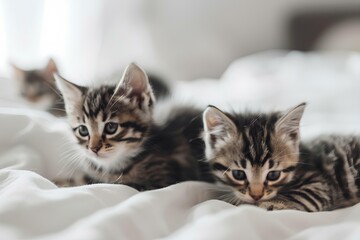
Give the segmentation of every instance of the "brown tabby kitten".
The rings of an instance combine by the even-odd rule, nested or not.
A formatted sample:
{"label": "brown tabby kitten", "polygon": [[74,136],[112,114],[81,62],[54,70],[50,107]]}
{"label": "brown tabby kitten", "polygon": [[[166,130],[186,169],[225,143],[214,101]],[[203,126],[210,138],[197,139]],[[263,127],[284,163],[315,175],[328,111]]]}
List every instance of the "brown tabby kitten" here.
{"label": "brown tabby kitten", "polygon": [[41,110],[45,110],[56,116],[65,116],[64,104],[61,96],[58,92],[53,75],[55,73],[58,71],[56,64],[53,59],[49,59],[47,66],[43,69],[39,70],[31,70],[25,71],[14,65],[13,66],[16,80],[17,80],[21,96],[36,107],[41,108]]}
{"label": "brown tabby kitten", "polygon": [[[202,140],[198,137],[202,127],[201,111],[189,109],[175,109],[165,124],[158,125],[153,122],[153,114],[155,99],[152,88],[149,83],[146,73],[134,63],[127,67],[121,80],[117,86],[101,86],[97,88],[90,88],[78,86],[65,80],[60,77],[56,76],[58,86],[63,95],[68,119],[79,144],[79,159],[85,166],[86,177],[82,179],[80,184],[97,182],[118,183],[129,185],[139,190],[155,189],[186,180],[206,180],[210,179],[209,171],[204,170],[202,175],[200,169],[206,168],[208,164],[199,162],[196,159],[202,158],[204,146]],[[70,183],[75,185],[80,183]]]}
{"label": "brown tabby kitten", "polygon": [[282,209],[294,209],[311,212],[331,210],[349,206],[359,202],[360,198],[360,137],[352,136],[329,136],[320,138],[307,144],[300,144],[299,125],[305,106],[304,102],[284,113],[256,114],[246,114],[240,115],[223,113],[218,109],[211,106],[206,109],[203,114],[204,128],[204,140],[206,144],[206,156],[211,164],[214,174],[222,185],[230,186],[231,191],[220,197],[236,205],[245,203],[252,204],[269,210]]}

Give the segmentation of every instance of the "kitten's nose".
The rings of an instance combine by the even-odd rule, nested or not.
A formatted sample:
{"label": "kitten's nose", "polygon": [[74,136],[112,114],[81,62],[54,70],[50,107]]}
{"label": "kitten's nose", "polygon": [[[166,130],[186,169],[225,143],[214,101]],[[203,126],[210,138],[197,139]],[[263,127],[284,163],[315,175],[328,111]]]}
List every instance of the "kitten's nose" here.
{"label": "kitten's nose", "polygon": [[92,152],[93,151],[95,153],[96,153],[100,150],[101,146],[98,146],[90,148]]}
{"label": "kitten's nose", "polygon": [[90,146],[91,151],[95,152],[93,153],[99,153],[97,152],[101,149],[102,145],[102,141],[101,141],[95,146]]}
{"label": "kitten's nose", "polygon": [[263,194],[259,194],[249,193],[250,196],[256,201],[260,200],[263,196]]}

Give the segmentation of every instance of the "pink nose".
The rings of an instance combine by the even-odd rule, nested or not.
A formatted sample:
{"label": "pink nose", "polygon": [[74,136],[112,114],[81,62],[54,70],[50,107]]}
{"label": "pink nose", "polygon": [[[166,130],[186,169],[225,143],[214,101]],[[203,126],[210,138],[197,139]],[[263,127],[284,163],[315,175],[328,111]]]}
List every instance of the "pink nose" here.
{"label": "pink nose", "polygon": [[250,193],[250,196],[256,201],[260,200],[263,196],[263,194],[258,194],[260,195]]}
{"label": "pink nose", "polygon": [[100,144],[94,147],[90,147],[91,151],[93,151],[95,153],[99,153],[97,152],[101,149],[102,145]]}

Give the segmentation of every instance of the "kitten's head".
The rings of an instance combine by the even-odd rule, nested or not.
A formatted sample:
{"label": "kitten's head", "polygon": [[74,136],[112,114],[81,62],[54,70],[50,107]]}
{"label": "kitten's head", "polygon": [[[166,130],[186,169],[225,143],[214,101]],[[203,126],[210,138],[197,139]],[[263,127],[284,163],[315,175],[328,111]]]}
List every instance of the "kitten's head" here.
{"label": "kitten's head", "polygon": [[31,103],[36,104],[45,104],[43,105],[49,104],[53,101],[56,96],[55,80],[54,79],[53,74],[57,72],[57,67],[54,60],[50,59],[47,65],[44,69],[36,70],[30,70],[26,71],[14,65],[13,64],[13,68],[18,85],[21,96]]}
{"label": "kitten's head", "polygon": [[90,88],[78,86],[58,76],[55,76],[59,88],[64,98],[66,110],[69,122],[81,147],[81,151],[85,154],[85,158],[97,167],[108,168],[122,168],[126,165],[129,158],[137,154],[141,149],[142,144],[152,121],[153,104],[155,100],[153,93],[146,74],[141,68],[134,64],[130,64],[126,69],[121,80],[117,86],[101,86],[97,88]]}
{"label": "kitten's head", "polygon": [[258,115],[242,115],[234,116],[225,113],[214,107],[210,106],[203,112],[204,130],[204,139],[206,147],[206,157],[212,166],[213,172],[218,179],[223,183],[232,187],[233,192],[231,201],[235,204],[246,203],[252,203],[273,198],[282,186],[292,180],[294,171],[299,161],[299,144],[300,140],[299,131],[299,124],[305,108],[305,102],[283,113],[262,114]]}

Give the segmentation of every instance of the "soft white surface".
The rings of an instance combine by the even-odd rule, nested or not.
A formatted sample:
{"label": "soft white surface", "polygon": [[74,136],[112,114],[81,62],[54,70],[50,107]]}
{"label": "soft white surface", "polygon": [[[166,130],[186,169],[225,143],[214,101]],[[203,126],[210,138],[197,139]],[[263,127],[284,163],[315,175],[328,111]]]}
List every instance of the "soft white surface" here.
{"label": "soft white surface", "polygon": [[[60,178],[73,173],[73,166],[67,162],[66,154],[69,144],[69,128],[64,121],[40,112],[18,108],[0,107],[0,239],[8,240],[19,239],[172,239],[360,239],[360,204],[347,209],[320,213],[307,213],[294,211],[268,212],[249,206],[235,207],[224,202],[213,200],[207,193],[211,187],[204,183],[183,183],[159,190],[140,193],[128,186],[105,184],[59,189],[47,179]],[[175,95],[173,100],[195,101],[200,107],[210,103],[224,107],[228,106],[229,101],[237,108],[261,109],[265,110],[280,109],[304,100],[311,101],[305,119],[308,125],[303,128],[310,136],[320,132],[360,131],[359,118],[359,55],[354,54],[338,56],[305,55],[298,53],[267,53],[249,57],[235,62],[224,75],[221,82],[213,82],[205,80],[190,84],[176,83],[178,91],[183,91],[182,95]],[[8,106],[8,102],[2,101],[0,106]],[[312,126],[326,126],[319,130]]]}
{"label": "soft white surface", "polygon": [[29,171],[13,171],[1,170],[0,175],[1,184],[0,225],[1,239],[84,239],[88,240],[97,239],[199,239],[209,240],[214,239],[340,239],[360,239],[360,204],[351,208],[336,211],[311,214],[297,211],[267,212],[261,209],[249,206],[236,207],[217,200],[210,200],[204,193],[208,188],[206,184],[189,182],[176,185],[160,190],[139,193],[129,187],[121,185],[100,184],[80,187],[59,189],[50,182],[36,174]]}

